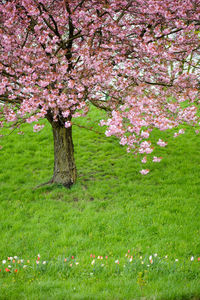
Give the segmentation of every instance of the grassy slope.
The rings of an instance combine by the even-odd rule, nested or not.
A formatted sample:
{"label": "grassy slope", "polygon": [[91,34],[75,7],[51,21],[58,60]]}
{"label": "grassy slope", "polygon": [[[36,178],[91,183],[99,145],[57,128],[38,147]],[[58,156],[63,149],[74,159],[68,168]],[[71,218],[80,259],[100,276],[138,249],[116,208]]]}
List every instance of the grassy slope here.
{"label": "grassy slope", "polygon": [[[79,177],[76,185],[70,190],[57,186],[44,186],[34,191],[35,186],[51,178],[53,166],[53,146],[50,128],[48,124],[42,132],[35,134],[28,125],[24,127],[25,135],[12,134],[1,139],[0,161],[1,165],[0,176],[0,262],[7,257],[16,255],[33,261],[39,252],[44,259],[52,262],[52,267],[40,272],[36,269],[23,270],[17,274],[0,273],[0,299],[132,299],[140,297],[168,299],[200,299],[200,264],[196,260],[200,253],[200,231],[199,200],[200,196],[199,173],[199,154],[200,140],[190,128],[186,134],[175,139],[171,136],[167,148],[157,150],[156,155],[165,157],[160,164],[150,163],[146,166],[153,170],[145,177],[138,172],[141,168],[140,159],[126,153],[125,148],[121,147],[115,138],[107,138],[103,135],[75,127],[73,131],[77,166]],[[149,268],[145,262],[144,266],[139,263],[124,267],[125,254],[129,248],[134,255],[134,259],[140,256],[148,256],[155,252],[161,257],[168,255],[168,261]],[[94,267],[91,264],[90,253],[109,256],[107,267]],[[71,255],[76,256],[80,264],[74,269],[63,270],[63,257]],[[83,125],[91,125],[101,131],[97,126],[101,116],[96,110],[90,114],[90,119],[76,121]],[[190,262],[190,256],[195,256],[195,262]],[[114,263],[117,258],[120,262],[119,266]],[[162,133],[163,139],[170,133]],[[177,257],[180,262],[173,263]]]}

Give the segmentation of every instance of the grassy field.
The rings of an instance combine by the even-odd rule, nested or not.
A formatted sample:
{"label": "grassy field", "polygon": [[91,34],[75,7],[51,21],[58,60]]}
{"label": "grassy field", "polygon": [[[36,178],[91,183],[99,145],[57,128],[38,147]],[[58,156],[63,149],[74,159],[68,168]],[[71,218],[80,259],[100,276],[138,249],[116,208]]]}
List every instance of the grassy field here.
{"label": "grassy field", "polygon": [[[45,128],[37,134],[32,132],[32,125],[23,125],[24,135],[19,135],[15,132],[0,139],[0,164],[0,299],[151,299],[200,299],[200,181],[199,177],[200,171],[200,139],[191,128],[176,139],[168,132],[162,133],[161,138],[168,141],[168,147],[158,149],[152,154],[165,157],[161,163],[148,162],[147,166],[152,171],[144,177],[138,172],[145,166],[140,163],[140,157],[135,158],[122,147],[115,138],[108,138],[103,135],[74,126],[73,133],[78,174],[78,180],[75,186],[69,190],[57,185],[47,186],[35,189],[36,186],[50,179],[53,172],[53,143],[50,125],[46,124]],[[86,119],[75,120],[83,126],[91,126],[102,133],[104,129],[97,126],[102,115],[94,109]],[[152,140],[157,141],[159,135],[154,131]],[[10,134],[9,129],[2,134]]]}

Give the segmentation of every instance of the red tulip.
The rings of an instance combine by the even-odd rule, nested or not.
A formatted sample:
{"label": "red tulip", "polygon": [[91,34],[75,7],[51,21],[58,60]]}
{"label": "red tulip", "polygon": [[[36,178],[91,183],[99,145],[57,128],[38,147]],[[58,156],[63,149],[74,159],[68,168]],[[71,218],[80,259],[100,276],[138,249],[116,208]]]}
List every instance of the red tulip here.
{"label": "red tulip", "polygon": [[5,269],[6,272],[10,272],[10,269],[6,268]]}

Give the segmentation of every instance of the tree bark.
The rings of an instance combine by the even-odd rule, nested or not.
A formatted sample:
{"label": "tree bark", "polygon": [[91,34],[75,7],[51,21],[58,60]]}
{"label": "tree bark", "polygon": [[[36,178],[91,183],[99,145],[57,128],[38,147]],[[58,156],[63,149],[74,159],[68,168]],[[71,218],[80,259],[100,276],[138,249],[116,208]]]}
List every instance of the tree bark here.
{"label": "tree bark", "polygon": [[54,172],[52,180],[53,183],[58,183],[63,185],[67,188],[69,188],[75,183],[77,175],[75,162],[74,155],[74,149],[72,137],[72,127],[66,128],[58,122],[52,122],[51,120],[50,124],[51,123],[53,131],[54,145]]}

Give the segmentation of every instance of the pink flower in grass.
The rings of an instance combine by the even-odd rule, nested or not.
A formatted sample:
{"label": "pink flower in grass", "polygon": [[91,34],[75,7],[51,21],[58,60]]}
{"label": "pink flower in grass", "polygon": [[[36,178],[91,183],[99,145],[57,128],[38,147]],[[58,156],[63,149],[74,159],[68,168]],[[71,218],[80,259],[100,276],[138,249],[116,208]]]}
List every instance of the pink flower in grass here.
{"label": "pink flower in grass", "polygon": [[150,170],[148,169],[143,169],[139,172],[143,175],[144,175],[148,174]]}

